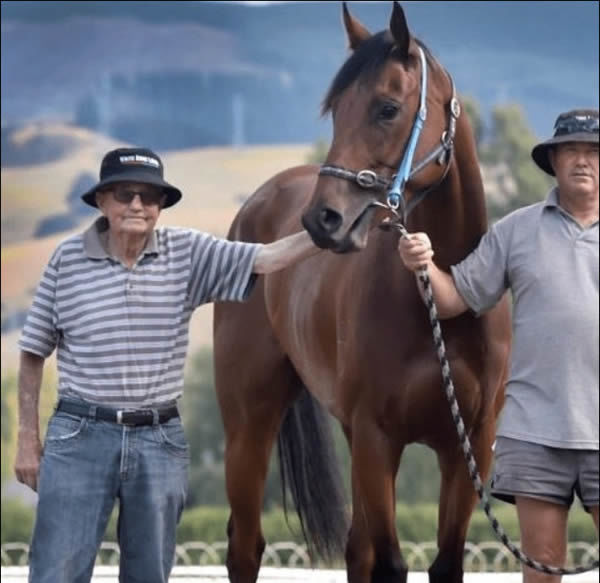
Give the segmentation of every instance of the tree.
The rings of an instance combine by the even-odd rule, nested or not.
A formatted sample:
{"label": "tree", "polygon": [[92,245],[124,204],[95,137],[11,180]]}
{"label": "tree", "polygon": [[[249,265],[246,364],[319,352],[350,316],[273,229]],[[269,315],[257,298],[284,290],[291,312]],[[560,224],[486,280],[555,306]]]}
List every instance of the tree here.
{"label": "tree", "polygon": [[464,114],[466,114],[469,119],[473,131],[478,153],[481,148],[481,143],[484,136],[485,126],[481,111],[480,106],[476,99],[471,96],[461,96],[461,101]]}
{"label": "tree", "polygon": [[491,139],[481,153],[482,161],[491,165],[506,164],[515,180],[517,193],[497,210],[502,215],[522,206],[538,202],[544,198],[552,183],[551,179],[537,169],[531,160],[530,153],[537,140],[526,119],[522,107],[514,103],[493,108],[492,115]]}

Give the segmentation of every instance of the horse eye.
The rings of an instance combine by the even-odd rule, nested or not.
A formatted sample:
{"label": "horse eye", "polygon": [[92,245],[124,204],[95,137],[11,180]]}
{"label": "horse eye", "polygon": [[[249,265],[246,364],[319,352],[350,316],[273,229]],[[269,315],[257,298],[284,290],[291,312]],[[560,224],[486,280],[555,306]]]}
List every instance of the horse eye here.
{"label": "horse eye", "polygon": [[398,111],[398,106],[390,104],[384,104],[379,112],[378,117],[381,120],[392,120],[396,115]]}

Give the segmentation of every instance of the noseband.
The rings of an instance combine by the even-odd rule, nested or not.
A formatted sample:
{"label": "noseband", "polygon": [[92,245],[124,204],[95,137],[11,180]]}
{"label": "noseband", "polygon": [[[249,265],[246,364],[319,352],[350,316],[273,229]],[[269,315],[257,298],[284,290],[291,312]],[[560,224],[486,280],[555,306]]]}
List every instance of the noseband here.
{"label": "noseband", "polygon": [[[420,105],[403,158],[399,165],[398,172],[389,179],[381,176],[369,168],[358,171],[349,170],[335,165],[322,165],[319,171],[319,175],[336,177],[354,182],[364,189],[387,191],[386,207],[396,210],[401,205],[404,219],[424,198],[428,194],[442,182],[449,169],[454,142],[457,121],[460,114],[460,105],[456,96],[455,84],[448,74],[451,83],[452,95],[449,106],[448,119],[448,126],[441,136],[439,145],[430,152],[419,162],[413,166],[413,159],[417,144],[427,116],[426,100],[427,96],[427,66],[425,54],[422,48],[418,47],[422,65],[420,99]],[[407,205],[404,200],[404,189],[408,181],[434,160],[440,165],[445,164],[445,169],[440,179],[433,185],[415,194]]]}

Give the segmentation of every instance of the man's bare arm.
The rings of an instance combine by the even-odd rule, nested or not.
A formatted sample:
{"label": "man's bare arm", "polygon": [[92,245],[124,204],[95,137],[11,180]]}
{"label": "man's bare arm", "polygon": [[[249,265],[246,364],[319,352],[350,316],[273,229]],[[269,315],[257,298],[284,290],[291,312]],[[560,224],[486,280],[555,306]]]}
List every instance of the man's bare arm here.
{"label": "man's bare arm", "polygon": [[15,473],[18,481],[24,483],[34,490],[37,490],[37,482],[42,448],[39,431],[39,396],[43,373],[44,361],[42,357],[22,350],[21,355],[18,382],[18,399],[19,421],[17,447],[17,453],[15,463]]}
{"label": "man's bare arm", "polygon": [[288,236],[263,246],[256,257],[253,269],[253,272],[259,274],[267,274],[280,270],[321,251],[313,242],[306,230],[301,232]]}
{"label": "man's bare arm", "polygon": [[424,293],[421,283],[418,278],[418,270],[422,268],[428,269],[431,286],[439,317],[443,319],[456,316],[467,310],[468,306],[458,291],[451,275],[439,269],[432,260],[434,254],[429,239],[425,233],[416,233],[406,237],[402,237],[399,242],[398,250],[405,266],[416,274],[419,293],[424,299]]}

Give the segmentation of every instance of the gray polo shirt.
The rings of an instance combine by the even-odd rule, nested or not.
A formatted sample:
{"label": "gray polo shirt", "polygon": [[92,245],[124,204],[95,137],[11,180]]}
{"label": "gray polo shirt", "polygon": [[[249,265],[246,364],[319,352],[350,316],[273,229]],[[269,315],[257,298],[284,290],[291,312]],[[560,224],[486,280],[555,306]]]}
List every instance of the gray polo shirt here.
{"label": "gray polo shirt", "polygon": [[106,221],[100,218],[90,229],[61,243],[52,256],[41,280],[28,315],[19,344],[22,350],[46,357],[57,347],[60,396],[76,396],[90,402],[118,407],[146,408],[180,398],[183,388],[183,372],[188,343],[188,328],[193,309],[210,301],[242,301],[248,296],[254,281],[252,270],[260,245],[226,241],[195,230],[165,227],[157,229],[131,269],[109,255],[106,244]]}
{"label": "gray polo shirt", "polygon": [[506,401],[499,424],[497,435],[555,447],[579,449],[599,449],[599,222],[585,229],[568,213],[558,205],[557,192],[554,188],[545,201],[515,211],[492,226],[482,239],[477,249],[451,270],[456,286],[469,307],[478,314],[492,307],[508,288],[513,298],[513,343]]}

